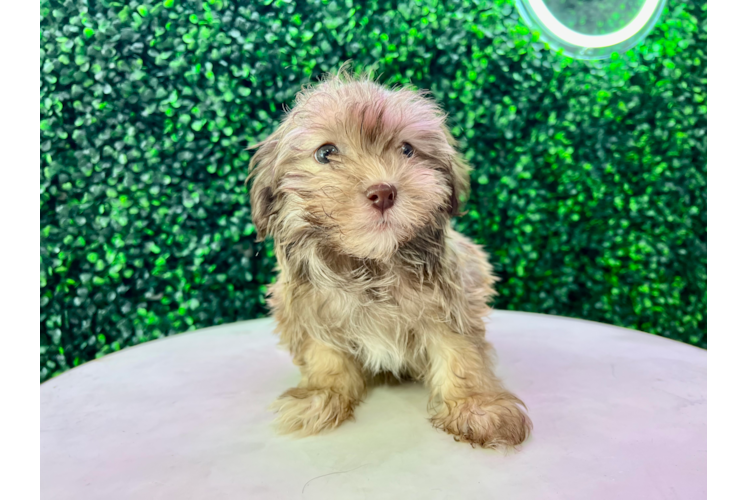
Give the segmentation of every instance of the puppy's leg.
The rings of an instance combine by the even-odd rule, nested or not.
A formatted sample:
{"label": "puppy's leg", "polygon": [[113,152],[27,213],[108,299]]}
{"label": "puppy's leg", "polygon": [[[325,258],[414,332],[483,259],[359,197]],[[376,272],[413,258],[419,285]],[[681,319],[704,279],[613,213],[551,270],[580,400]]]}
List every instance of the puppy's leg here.
{"label": "puppy's leg", "polygon": [[432,412],[432,422],[434,426],[454,435],[456,440],[469,442],[487,448],[497,448],[501,446],[516,446],[524,441],[532,428],[532,423],[523,409],[524,405],[516,396],[504,389],[500,382],[494,375],[490,358],[492,347],[485,340],[461,335],[445,329],[434,335],[428,347],[429,367],[427,382],[431,392],[430,408]]}
{"label": "puppy's leg", "polygon": [[282,432],[292,432],[297,431],[304,435],[310,435],[334,428],[353,416],[354,409],[364,396],[365,390],[365,383],[361,368],[357,362],[348,355],[311,339],[306,339],[293,361],[299,365],[302,373],[302,379],[298,387],[290,389],[281,395],[270,408],[278,413],[277,422]]}

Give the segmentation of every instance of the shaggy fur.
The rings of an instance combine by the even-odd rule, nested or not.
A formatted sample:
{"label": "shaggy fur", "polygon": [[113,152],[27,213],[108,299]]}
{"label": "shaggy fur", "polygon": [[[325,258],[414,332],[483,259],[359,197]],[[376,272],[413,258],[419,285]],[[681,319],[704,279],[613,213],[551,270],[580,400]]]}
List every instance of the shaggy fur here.
{"label": "shaggy fur", "polygon": [[[364,77],[353,77],[342,71],[315,86],[304,89],[278,129],[258,146],[250,165],[252,217],[260,238],[273,236],[278,262],[278,277],[268,294],[282,344],[289,349],[303,376],[299,386],[285,392],[274,404],[281,430],[312,434],[333,428],[353,416],[354,410],[365,395],[368,379],[380,373],[423,380],[432,392],[429,406],[433,425],[455,435],[456,439],[485,447],[514,446],[525,440],[532,427],[519,399],[505,390],[492,371],[491,346],[486,342],[484,320],[495,281],[485,253],[449,225],[469,187],[469,168],[455,149],[455,141],[445,126],[445,114],[422,93],[408,88],[388,89]],[[396,186],[397,197],[391,209],[380,212],[365,195],[367,188],[379,184]],[[324,144],[334,144],[338,151],[326,165],[315,160],[314,152]],[[413,156],[403,155],[403,143],[413,146]]]}

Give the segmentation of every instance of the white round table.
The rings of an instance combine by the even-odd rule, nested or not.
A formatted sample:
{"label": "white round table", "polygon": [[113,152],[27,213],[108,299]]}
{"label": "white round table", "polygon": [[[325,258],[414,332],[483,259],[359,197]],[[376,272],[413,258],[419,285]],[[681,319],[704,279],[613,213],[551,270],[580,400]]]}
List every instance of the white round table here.
{"label": "white round table", "polygon": [[300,377],[288,354],[277,347],[271,319],[242,322],[170,337],[127,349],[80,366],[41,385],[41,490],[43,499],[149,499],[428,499],[593,500],[706,499],[706,350],[640,332],[596,323],[537,314],[497,311],[490,317],[487,336],[499,352],[498,374],[526,403],[535,426],[533,434],[518,452],[500,452],[471,447],[432,427],[427,420],[427,392],[420,384],[375,387],[356,411],[356,419],[329,433],[304,439],[275,434],[268,406],[282,391],[296,384]]}

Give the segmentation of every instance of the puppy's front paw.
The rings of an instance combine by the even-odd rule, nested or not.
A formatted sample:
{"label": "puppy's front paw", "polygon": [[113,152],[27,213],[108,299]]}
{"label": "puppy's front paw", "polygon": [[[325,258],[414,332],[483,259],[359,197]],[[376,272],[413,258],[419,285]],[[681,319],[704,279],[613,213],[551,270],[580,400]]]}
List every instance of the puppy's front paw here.
{"label": "puppy's front paw", "polygon": [[431,421],[434,426],[454,435],[456,440],[494,449],[504,446],[514,447],[520,444],[528,437],[532,427],[531,420],[520,406],[521,402],[512,396],[497,394],[483,394],[457,401],[449,401],[441,404]]}
{"label": "puppy's front paw", "polygon": [[292,388],[285,392],[270,406],[278,415],[276,422],[282,433],[298,432],[304,435],[316,434],[336,427],[346,420],[352,417],[356,402],[350,398],[331,389],[318,389]]}

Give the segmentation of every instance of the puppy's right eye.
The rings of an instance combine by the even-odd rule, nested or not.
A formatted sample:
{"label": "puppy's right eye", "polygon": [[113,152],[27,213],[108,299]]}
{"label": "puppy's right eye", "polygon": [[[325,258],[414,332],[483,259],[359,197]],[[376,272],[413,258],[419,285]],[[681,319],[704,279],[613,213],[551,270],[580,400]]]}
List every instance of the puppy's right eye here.
{"label": "puppy's right eye", "polygon": [[328,157],[329,155],[338,153],[338,150],[336,146],[332,144],[326,144],[317,149],[314,155],[317,162],[321,164],[326,164],[330,161]]}

